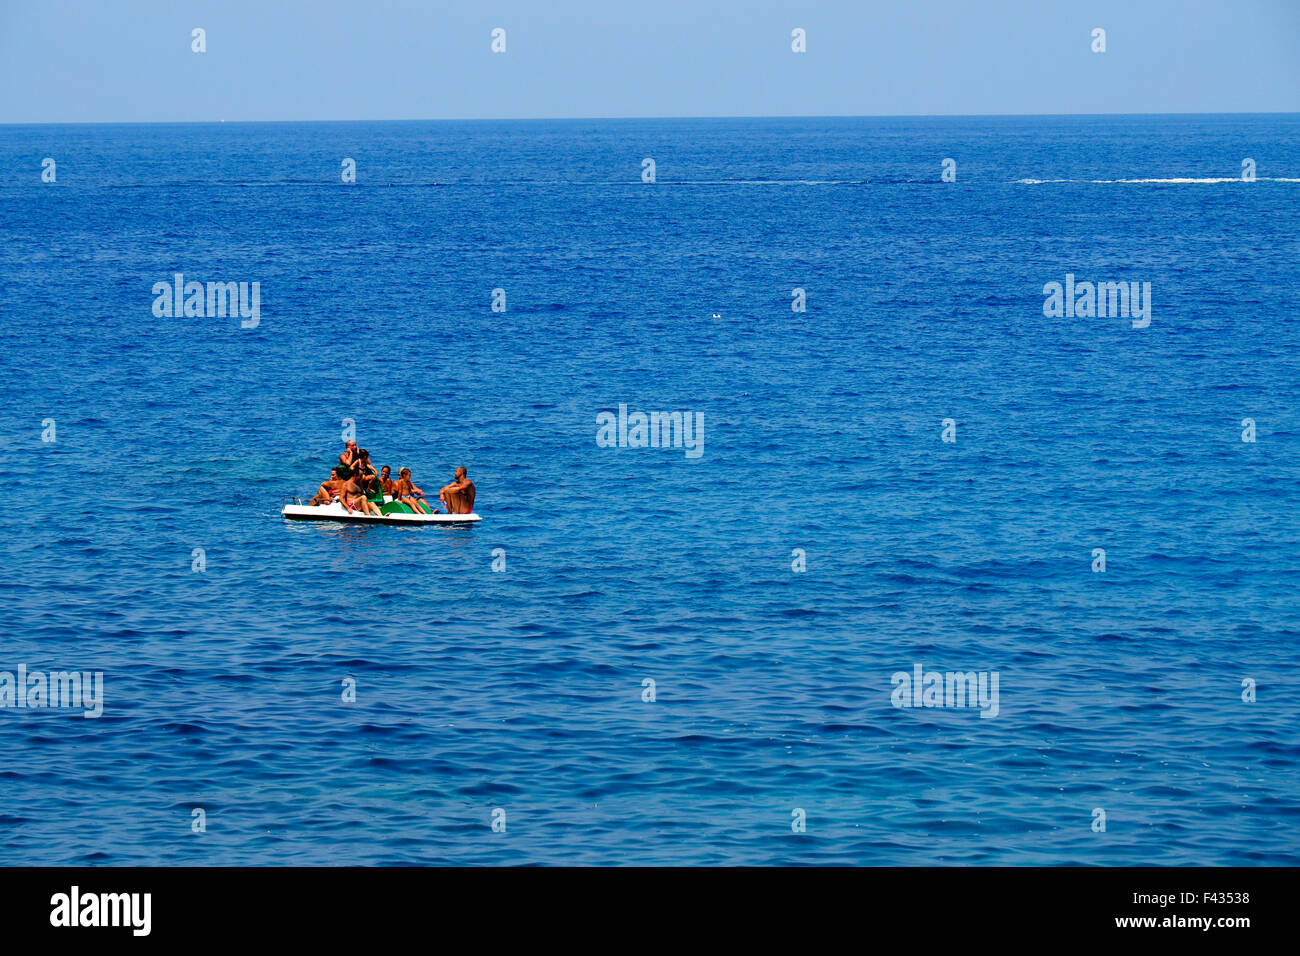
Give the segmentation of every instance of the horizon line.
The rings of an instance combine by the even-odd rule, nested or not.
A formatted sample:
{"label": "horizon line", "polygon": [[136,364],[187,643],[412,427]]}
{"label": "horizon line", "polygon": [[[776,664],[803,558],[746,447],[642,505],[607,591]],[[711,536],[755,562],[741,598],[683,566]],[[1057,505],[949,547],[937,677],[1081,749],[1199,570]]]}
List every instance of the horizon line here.
{"label": "horizon line", "polygon": [[265,119],[135,120],[13,121],[0,122],[0,127],[28,126],[207,125],[237,124],[420,123],[561,122],[667,120],[690,121],[725,120],[838,119],[955,119],[1054,118],[1224,116],[1300,116],[1300,111],[1220,112],[1175,111],[1171,112],[1047,113],[1020,112],[1012,113],[789,114],[752,114],[675,116],[655,115],[611,116],[559,116],[537,117],[512,116],[460,118],[450,117],[363,119]]}

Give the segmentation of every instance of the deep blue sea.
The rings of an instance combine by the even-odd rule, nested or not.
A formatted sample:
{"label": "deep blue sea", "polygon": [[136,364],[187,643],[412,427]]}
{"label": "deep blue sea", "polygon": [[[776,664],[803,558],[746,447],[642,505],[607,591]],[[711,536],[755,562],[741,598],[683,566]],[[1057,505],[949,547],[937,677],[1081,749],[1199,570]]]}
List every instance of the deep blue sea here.
{"label": "deep blue sea", "polygon": [[[0,551],[0,670],[103,672],[102,717],[71,708],[0,708],[0,860],[7,864],[1300,864],[1300,324],[1300,115],[1219,116],[0,126],[0,422],[10,480]],[[465,464],[478,489],[476,526],[413,528],[286,522],[278,513],[285,496],[312,494],[340,450],[347,419],[378,465],[409,466],[428,492]],[[703,450],[598,446],[597,416],[620,407],[703,416]],[[1045,284],[1074,280],[1150,283],[1150,319],[1044,316]],[[997,716],[969,707],[895,707],[895,674],[922,671],[998,673]],[[155,315],[154,283],[259,282],[260,318]]]}

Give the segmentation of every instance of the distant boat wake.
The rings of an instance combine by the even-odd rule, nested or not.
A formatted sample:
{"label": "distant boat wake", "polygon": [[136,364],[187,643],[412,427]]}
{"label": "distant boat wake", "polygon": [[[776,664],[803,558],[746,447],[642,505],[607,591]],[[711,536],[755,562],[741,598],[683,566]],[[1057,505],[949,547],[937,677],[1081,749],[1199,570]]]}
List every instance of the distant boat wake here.
{"label": "distant boat wake", "polygon": [[[655,188],[691,187],[928,185],[946,185],[938,179],[877,178],[873,179],[761,179],[659,180]],[[442,188],[494,188],[502,185],[546,187],[616,187],[644,188],[640,182],[623,180],[539,180],[520,179],[507,181],[496,180],[432,182],[372,182],[364,186],[357,184],[348,188],[388,188],[411,189]],[[270,181],[218,181],[96,184],[93,188],[126,189],[240,188],[280,188],[336,189],[337,184],[300,180],[274,180]],[[1032,185],[1077,183],[1100,184],[1204,184],[1247,183],[1240,176],[1220,177],[1125,178],[1117,179],[1048,179],[1026,178],[1010,181],[988,181],[964,180],[961,185]],[[1299,177],[1258,177],[1253,181],[1265,182],[1298,183]]]}
{"label": "distant boat wake", "polygon": [[[1170,178],[1140,178],[1104,180],[1055,179],[1026,179],[1016,180],[1017,184],[1089,183],[1096,184],[1192,184],[1249,183],[1238,176],[1232,177],[1195,178],[1188,177]],[[1300,182],[1300,178],[1276,177],[1260,177],[1256,181],[1289,182]]]}

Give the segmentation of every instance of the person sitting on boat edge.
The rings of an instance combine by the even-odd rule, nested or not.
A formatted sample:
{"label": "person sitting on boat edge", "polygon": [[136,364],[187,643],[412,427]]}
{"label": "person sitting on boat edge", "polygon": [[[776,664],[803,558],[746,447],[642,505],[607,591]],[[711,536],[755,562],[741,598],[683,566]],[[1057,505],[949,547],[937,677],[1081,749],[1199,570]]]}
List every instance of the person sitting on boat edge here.
{"label": "person sitting on boat edge", "polygon": [[348,512],[357,511],[364,515],[380,516],[383,514],[370,498],[370,483],[373,477],[358,469],[343,487],[340,493],[339,498]]}
{"label": "person sitting on boat edge", "polygon": [[443,487],[439,492],[440,502],[446,509],[449,514],[472,514],[476,493],[474,483],[468,479],[467,470],[463,465],[456,469],[453,483]]}
{"label": "person sitting on boat edge", "polygon": [[396,484],[391,478],[391,470],[389,466],[385,465],[381,470],[379,479],[382,490],[386,495],[395,496],[395,490]]}
{"label": "person sitting on boat edge", "polygon": [[322,483],[314,497],[308,502],[308,506],[326,505],[335,500],[343,487],[351,477],[351,470],[340,466],[332,469],[330,479]]}
{"label": "person sitting on boat edge", "polygon": [[404,467],[399,470],[399,479],[395,484],[394,499],[410,507],[415,513],[420,514],[437,513],[429,507],[422,490],[413,484],[411,477],[411,469]]}

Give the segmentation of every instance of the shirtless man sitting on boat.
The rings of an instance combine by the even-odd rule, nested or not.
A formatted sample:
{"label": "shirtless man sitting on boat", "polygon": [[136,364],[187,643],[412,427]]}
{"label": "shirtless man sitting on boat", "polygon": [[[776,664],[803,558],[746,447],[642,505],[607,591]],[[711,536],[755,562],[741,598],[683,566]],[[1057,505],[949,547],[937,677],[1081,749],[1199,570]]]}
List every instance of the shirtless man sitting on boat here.
{"label": "shirtless man sitting on boat", "polygon": [[476,491],[474,484],[468,479],[467,470],[463,465],[455,470],[455,480],[450,484],[442,488],[439,493],[440,501],[444,506],[449,514],[472,514]]}
{"label": "shirtless man sitting on boat", "polygon": [[345,451],[339,455],[339,465],[350,469],[354,468],[359,456],[359,450],[355,441],[350,439],[345,442]]}
{"label": "shirtless man sitting on boat", "polygon": [[383,516],[379,506],[373,502],[372,481],[377,489],[377,477],[358,469],[345,484],[340,492],[339,499],[348,511],[359,511],[364,515]]}

